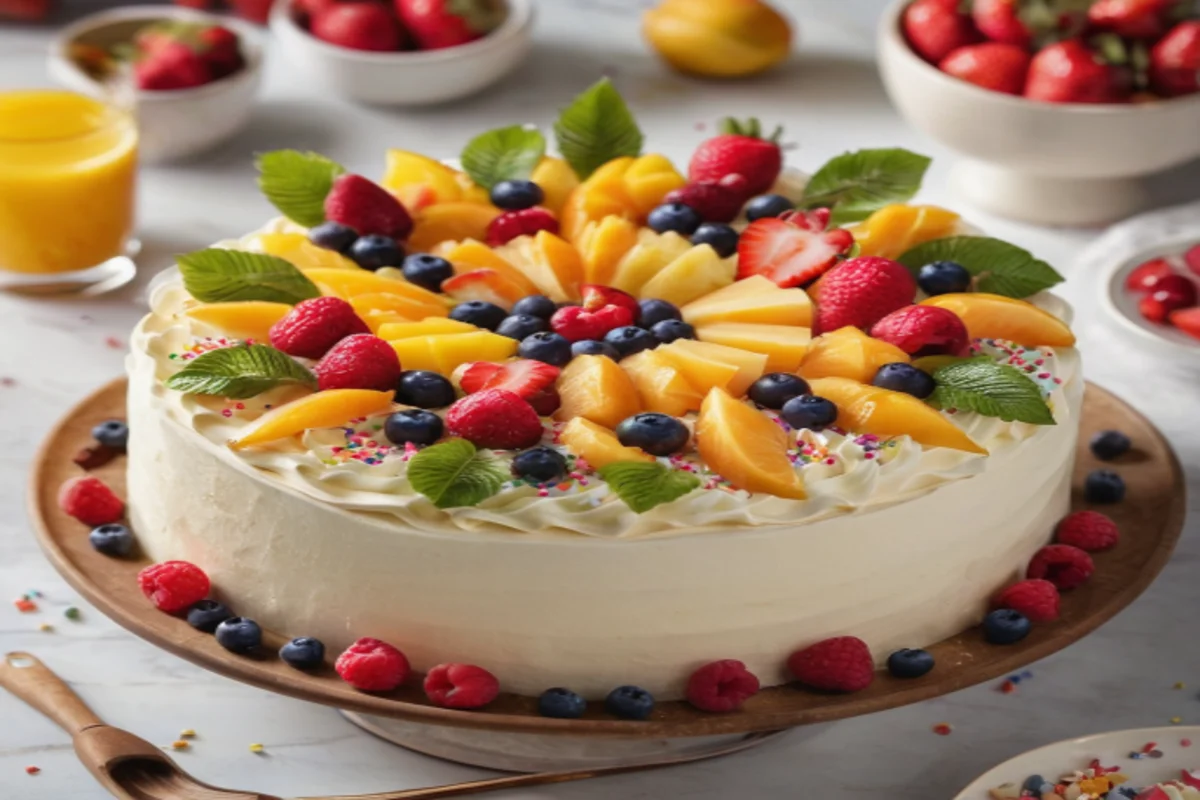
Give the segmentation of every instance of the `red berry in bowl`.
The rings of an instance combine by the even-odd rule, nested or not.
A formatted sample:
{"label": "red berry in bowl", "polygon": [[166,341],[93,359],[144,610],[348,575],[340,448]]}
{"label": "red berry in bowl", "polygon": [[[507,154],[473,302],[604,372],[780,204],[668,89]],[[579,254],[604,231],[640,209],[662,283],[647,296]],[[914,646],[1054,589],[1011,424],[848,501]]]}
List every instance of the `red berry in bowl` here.
{"label": "red berry in bowl", "polygon": [[1016,95],[1023,94],[1030,63],[1030,55],[1020,46],[995,42],[986,42],[957,48],[937,64],[940,70],[955,77],[989,90]]}
{"label": "red berry in bowl", "polygon": [[1200,244],[1191,247],[1184,255],[1183,258],[1188,270],[1200,278]]}
{"label": "red berry in bowl", "polygon": [[1200,20],[1192,20],[1179,23],[1154,45],[1150,53],[1150,79],[1152,88],[1158,93],[1168,96],[1180,96],[1200,91]]}
{"label": "red berry in bowl", "polygon": [[1146,39],[1156,38],[1164,32],[1168,15],[1174,0],[1095,0],[1087,10],[1087,22],[1098,29],[1109,31],[1123,37]]}
{"label": "red berry in bowl", "polygon": [[1032,38],[1032,33],[1021,17],[1018,0],[975,0],[971,7],[972,20],[979,31],[990,40],[1021,46],[1027,46]]}
{"label": "red berry in bowl", "polygon": [[1200,308],[1193,307],[1174,311],[1168,314],[1168,319],[1171,324],[1184,333],[1195,338],[1200,339]]}
{"label": "red berry in bowl", "polygon": [[1171,313],[1182,309],[1194,307],[1197,303],[1197,292],[1195,284],[1191,280],[1179,275],[1169,275],[1162,278],[1156,283],[1152,293],[1142,299],[1137,307],[1144,318],[1156,323],[1165,322]]}
{"label": "red berry in bowl", "polygon": [[1026,98],[1046,102],[1069,103],[1118,103],[1128,101],[1130,93],[1128,77],[1124,72],[1109,64],[1079,40],[1068,40],[1045,47],[1032,58],[1024,94]]}
{"label": "red berry in bowl", "polygon": [[395,19],[383,4],[372,2],[351,2],[333,4],[319,8],[312,18],[311,31],[314,36],[328,43],[355,50],[384,52],[400,50],[403,44],[402,32]]}
{"label": "red berry in bowl", "polygon": [[916,0],[905,9],[902,20],[902,27],[909,44],[917,54],[928,61],[935,63],[939,62],[954,50],[979,41],[981,37],[966,14],[960,13],[960,0]]}
{"label": "red berry in bowl", "polygon": [[1163,258],[1155,258],[1142,263],[1133,270],[1127,277],[1124,285],[1127,290],[1133,292],[1146,292],[1154,290],[1161,279],[1175,272],[1167,260]]}

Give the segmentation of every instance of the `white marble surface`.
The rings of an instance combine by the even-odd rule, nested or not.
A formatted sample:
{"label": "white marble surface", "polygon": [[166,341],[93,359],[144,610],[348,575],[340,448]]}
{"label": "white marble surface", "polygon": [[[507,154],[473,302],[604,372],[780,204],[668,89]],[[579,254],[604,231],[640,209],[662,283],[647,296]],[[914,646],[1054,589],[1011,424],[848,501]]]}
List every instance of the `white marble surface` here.
{"label": "white marble surface", "polygon": [[[949,154],[905,126],[888,105],[872,66],[872,29],[883,0],[797,0],[785,4],[800,22],[801,44],[788,67],[756,82],[712,86],[675,77],[655,63],[637,37],[636,0],[543,0],[535,54],[503,89],[459,105],[409,114],[353,107],[332,98],[314,96],[277,60],[269,65],[264,98],[250,131],[197,163],[143,172],[140,228],[146,243],[140,286],[174,254],[247,229],[272,212],[255,190],[249,161],[253,152],[284,146],[318,149],[359,170],[377,174],[387,145],[452,156],[471,133],[514,120],[550,121],[552,111],[604,71],[612,72],[639,115],[651,147],[682,160],[701,137],[695,126],[729,113],[785,123],[795,163],[810,167],[845,149],[899,144],[937,156],[923,198],[953,204],[944,187]],[[287,795],[378,791],[465,779],[481,773],[399,751],[358,731],[327,709],[268,694],[207,673],[144,643],[86,608],[79,623],[62,618],[62,608],[79,601],[39,554],[24,519],[26,467],[45,430],[81,395],[120,373],[126,334],[142,310],[137,286],[110,297],[84,302],[0,298],[6,345],[0,349],[0,618],[0,651],[28,648],[61,673],[106,720],[158,742],[170,742],[183,727],[200,732],[191,751],[178,755],[185,768],[217,784]],[[1030,747],[1092,731],[1200,720],[1200,644],[1194,614],[1200,603],[1200,549],[1194,517],[1180,549],[1160,580],[1136,604],[1087,640],[1033,667],[1035,677],[1010,696],[985,685],[930,702],[865,718],[809,728],[759,750],[723,760],[652,773],[496,795],[505,798],[828,798],[885,797],[908,800],[947,798],[993,764]],[[1078,305],[1088,375],[1145,411],[1175,442],[1193,485],[1200,477],[1200,434],[1195,425],[1196,376],[1144,356],[1089,319],[1096,288],[1086,274],[1071,274],[1064,293]],[[93,800],[105,796],[76,761],[64,733],[20,702],[0,692],[0,798],[7,800]],[[1028,247],[1064,270],[1097,232],[1036,229],[972,214],[990,232]],[[1197,197],[1200,168],[1193,166],[1155,181],[1155,195],[1163,205]],[[49,40],[46,29],[0,27],[0,57]],[[30,588],[46,593],[41,615],[20,615],[7,601]],[[4,69],[28,69],[32,81],[41,64],[16,59]],[[944,720],[955,726],[949,737],[934,736],[931,726]],[[265,743],[268,755],[256,756],[246,750],[249,742]],[[53,634],[37,631],[43,620],[55,624]],[[43,769],[35,778],[23,772],[30,763]],[[1193,682],[1185,691],[1172,690],[1177,681]]]}

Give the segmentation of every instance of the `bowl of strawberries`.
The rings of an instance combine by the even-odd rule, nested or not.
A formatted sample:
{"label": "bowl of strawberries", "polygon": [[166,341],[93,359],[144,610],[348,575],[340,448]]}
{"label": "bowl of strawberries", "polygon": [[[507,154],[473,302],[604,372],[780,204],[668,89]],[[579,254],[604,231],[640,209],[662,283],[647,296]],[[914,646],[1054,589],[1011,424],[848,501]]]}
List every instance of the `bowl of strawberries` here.
{"label": "bowl of strawberries", "polygon": [[420,106],[447,102],[471,95],[502,79],[520,64],[530,49],[534,17],[533,0],[278,0],[271,11],[270,26],[286,56],[324,89],[362,103],[391,106]]}
{"label": "bowl of strawberries", "polygon": [[881,75],[892,101],[911,124],[966,157],[957,163],[951,180],[958,192],[983,209],[1014,219],[1049,225],[1092,225],[1112,222],[1133,213],[1147,201],[1142,178],[1200,157],[1200,17],[1173,0],[923,0],[898,0],[885,15],[877,37]]}

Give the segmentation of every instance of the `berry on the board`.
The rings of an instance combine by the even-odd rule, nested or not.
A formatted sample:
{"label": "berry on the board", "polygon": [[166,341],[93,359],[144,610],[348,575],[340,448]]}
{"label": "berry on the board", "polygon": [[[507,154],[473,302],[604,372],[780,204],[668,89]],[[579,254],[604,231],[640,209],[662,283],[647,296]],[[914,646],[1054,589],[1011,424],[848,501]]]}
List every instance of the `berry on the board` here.
{"label": "berry on the board", "polygon": [[621,358],[628,357],[644,350],[651,349],[658,346],[659,342],[649,331],[643,328],[631,325],[612,330],[605,335],[604,341],[615,347]]}
{"label": "berry on the board", "polygon": [[559,333],[544,331],[532,335],[521,341],[518,347],[518,354],[521,358],[539,361],[558,367],[564,366],[572,359],[571,342]]}
{"label": "berry on the board", "polygon": [[1006,645],[1013,644],[1026,638],[1032,629],[1031,621],[1022,613],[1013,609],[1004,608],[991,611],[984,618],[983,629],[986,640],[991,644]]}
{"label": "berry on the board", "polygon": [[683,318],[680,310],[670,302],[664,300],[651,298],[640,301],[639,305],[640,315],[637,324],[648,328],[662,321],[672,319],[678,320]]}
{"label": "berry on the board", "polygon": [[873,682],[875,669],[873,659],[867,645],[861,639],[851,636],[841,636],[820,641],[794,652],[787,660],[788,671],[802,684],[810,688],[833,692],[855,692],[866,688]]}
{"label": "berry on the board", "polygon": [[426,674],[423,686],[426,695],[432,703],[441,707],[461,709],[473,709],[485,706],[494,700],[499,694],[499,683],[495,676],[483,668],[474,665],[449,663],[435,666]]}
{"label": "berry on the board", "polygon": [[881,388],[904,393],[920,399],[928,398],[936,388],[936,383],[929,374],[907,363],[899,362],[882,365],[878,370],[872,380],[872,385]]}
{"label": "berry on the board", "polygon": [[93,427],[91,435],[99,444],[119,452],[124,452],[127,446],[129,433],[128,425],[122,420],[113,419],[100,423]]}
{"label": "berry on the board", "polygon": [[389,415],[384,424],[383,432],[388,441],[397,446],[402,446],[409,443],[417,445],[429,445],[438,441],[444,433],[444,422],[438,415],[423,409],[405,409]]}
{"label": "berry on the board", "polygon": [[235,616],[231,609],[216,600],[204,599],[195,603],[187,610],[186,619],[190,627],[205,633],[214,633],[219,624]]}
{"label": "berry on the board", "polygon": [[699,212],[689,206],[678,202],[662,204],[650,212],[647,221],[647,226],[658,233],[676,232],[685,237],[692,235],[704,221]]}
{"label": "berry on the board", "polygon": [[624,685],[613,689],[607,696],[605,700],[605,708],[607,712],[622,719],[639,720],[644,720],[650,717],[654,709],[655,701],[652,695],[647,691],[636,686]]}
{"label": "berry on the board", "polygon": [[495,304],[481,300],[472,300],[457,305],[449,312],[449,318],[454,320],[471,324],[493,332],[508,315],[503,308]]}
{"label": "berry on the board", "polygon": [[479,447],[496,449],[517,450],[533,446],[541,440],[544,430],[536,410],[524,399],[512,392],[501,389],[488,389],[462,398],[452,405],[446,414],[445,423],[449,433],[467,440]]}
{"label": "berry on the board", "polygon": [[1027,51],[1020,46],[997,42],[986,42],[964,46],[953,51],[938,63],[938,67],[942,72],[985,89],[1018,96],[1023,93],[1031,59]]}
{"label": "berry on the board", "polygon": [[1089,473],[1085,481],[1085,498],[1089,503],[1100,504],[1112,504],[1121,502],[1124,498],[1126,491],[1126,485],[1120,475],[1109,470],[1096,470]]}
{"label": "berry on the board", "polygon": [[531,180],[503,180],[496,183],[490,191],[490,201],[498,208],[510,211],[517,211],[541,205],[545,198],[544,190]]}
{"label": "berry on the board", "polygon": [[584,355],[596,355],[605,356],[615,360],[620,360],[620,354],[613,345],[601,340],[584,340],[573,342],[571,346],[571,351],[572,357]]}
{"label": "berry on the board", "polygon": [[602,339],[609,331],[630,325],[634,322],[635,313],[625,306],[615,305],[605,305],[595,309],[584,306],[573,306],[562,308],[556,311],[550,320],[551,328],[571,342],[593,339]]}
{"label": "berry on the board", "polygon": [[650,329],[651,334],[661,343],[667,344],[680,339],[696,339],[696,333],[694,327],[681,320],[664,320],[653,325]]}
{"label": "berry on the board", "polygon": [[442,283],[455,275],[453,265],[445,259],[431,254],[423,253],[415,253],[405,257],[401,269],[406,280],[412,283],[435,293],[441,292]]}
{"label": "berry on the board", "polygon": [[938,261],[922,266],[918,272],[917,281],[921,290],[930,296],[952,293],[959,293],[966,292],[971,288],[972,277],[965,267],[953,261]]}
{"label": "berry on the board", "polygon": [[538,446],[521,452],[514,457],[511,467],[513,474],[518,477],[528,479],[538,483],[551,483],[559,481],[566,476],[568,469],[567,461],[563,455],[554,449],[543,446]]}
{"label": "berry on the board", "polygon": [[767,194],[752,198],[745,206],[745,215],[748,221],[752,222],[760,219],[780,217],[784,213],[795,210],[795,204],[787,197],[777,194]]}
{"label": "berry on the board", "polygon": [[713,661],[697,669],[689,678],[686,689],[686,697],[689,703],[700,710],[719,713],[735,711],[760,690],[760,680],[744,666],[743,662],[731,659]]}
{"label": "berry on the board", "polygon": [[546,330],[547,326],[546,320],[532,315],[522,314],[514,314],[505,318],[496,328],[495,332],[500,335],[520,341],[535,333]]}
{"label": "berry on the board", "polygon": [[1167,276],[1175,274],[1172,265],[1164,258],[1154,258],[1139,265],[1125,278],[1125,288],[1132,292],[1151,292],[1156,288],[1159,281]]}
{"label": "berry on the board", "polygon": [[404,682],[410,671],[409,661],[402,652],[385,642],[372,638],[360,638],[347,648],[336,660],[335,668],[341,678],[353,687],[362,691],[390,691]]}
{"label": "berry on the board", "polygon": [[100,478],[89,476],[70,478],[61,487],[58,494],[58,505],[63,511],[83,523],[92,526],[98,526],[118,522],[124,514],[125,505]]}
{"label": "berry on the board", "polygon": [[728,258],[736,254],[740,239],[740,235],[737,230],[726,224],[711,222],[705,222],[691,235],[690,242],[694,245],[708,244],[721,259]]}
{"label": "berry on the board", "polygon": [[405,254],[404,249],[393,239],[383,235],[372,234],[363,236],[354,241],[347,254],[356,264],[364,269],[375,271],[385,267],[398,267],[404,262]]}
{"label": "berry on the board", "polygon": [[424,370],[409,370],[401,373],[395,392],[395,402],[424,409],[442,408],[450,405],[458,398],[452,383],[445,377],[437,373]]}
{"label": "berry on the board", "polygon": [[1169,97],[1185,95],[1200,92],[1200,20],[1193,19],[1179,22],[1150,49],[1150,85],[1158,92]]}
{"label": "berry on the board", "polygon": [[680,451],[686,446],[690,438],[690,430],[679,419],[666,414],[655,412],[644,412],[626,418],[617,425],[615,432],[621,444],[628,447],[636,447],[656,456],[667,456]]}
{"label": "berry on the board", "polygon": [[1004,590],[991,602],[994,609],[1010,609],[1019,612],[1033,622],[1041,623],[1056,620],[1059,615],[1060,597],[1057,587],[1048,581],[1037,579],[1028,579],[1015,583]]}
{"label": "berry on the board", "polygon": [[1125,434],[1118,430],[1104,430],[1097,433],[1091,437],[1089,444],[1090,450],[1095,457],[1103,461],[1110,461],[1116,459],[1130,451],[1132,444],[1131,439]]}
{"label": "berry on the board", "polygon": [[340,298],[326,296],[301,301],[285,316],[270,328],[269,336],[270,344],[288,355],[312,359],[320,359],[337,343],[348,336],[356,334],[369,334],[370,330],[349,304]]}
{"label": "berry on the board", "polygon": [[361,236],[378,235],[401,241],[405,240],[412,231],[413,221],[404,206],[389,192],[377,184],[359,175],[353,174],[344,174],[335,179],[325,200],[324,207],[326,219],[343,224],[357,231]]}
{"label": "berry on the board", "polygon": [[502,24],[507,15],[506,4],[490,0],[394,0],[394,7],[404,26],[410,32],[422,50],[433,50],[459,46],[481,38]]}
{"label": "berry on the board", "polygon": [[914,51],[927,61],[936,64],[957,48],[976,42],[981,38],[967,15],[962,13],[960,0],[916,0],[905,9],[902,19],[903,32]]}
{"label": "berry on the board", "polygon": [[915,297],[916,283],[908,269],[895,261],[878,257],[860,257],[845,261],[828,271],[822,279],[812,334],[817,335],[850,326],[868,329],[893,312],[910,305]]}
{"label": "berry on the board", "polygon": [[791,373],[776,372],[764,375],[753,383],[748,390],[748,395],[751,400],[760,406],[775,410],[781,409],[790,399],[811,393],[810,387],[804,379]]}
{"label": "berry on the board", "polygon": [[586,700],[576,693],[568,689],[560,687],[555,687],[547,690],[538,697],[538,713],[542,716],[550,718],[567,719],[577,719],[585,713],[587,706]]}
{"label": "berry on the board", "polygon": [[486,232],[486,243],[492,247],[498,247],[520,236],[531,236],[541,231],[557,234],[559,230],[559,222],[552,212],[544,208],[536,207],[517,211],[511,211],[501,214],[491,221]]}
{"label": "berry on the board", "polygon": [[831,401],[825,398],[807,394],[788,399],[781,408],[781,417],[795,430],[806,429],[816,432],[820,431],[831,425],[836,421],[838,414],[837,406]]}
{"label": "berry on the board", "polygon": [[488,362],[475,362],[467,365],[459,377],[459,383],[464,392],[470,394],[489,389],[501,389],[509,391],[528,400],[548,389],[552,389],[561,372],[559,368],[536,360],[518,359],[499,364]]}
{"label": "berry on the board", "polygon": [[129,529],[124,525],[116,523],[110,523],[95,527],[89,534],[89,542],[96,551],[106,555],[117,557],[124,557],[131,552],[135,543],[134,537]]}
{"label": "berry on the board", "polygon": [[708,182],[704,183],[690,183],[663,196],[663,205],[681,204],[694,210],[704,221],[714,223],[727,223],[733,221],[741,210],[745,196],[737,189],[727,185],[723,182]]}
{"label": "berry on the board", "polygon": [[262,628],[254,621],[248,618],[235,616],[218,623],[214,633],[217,642],[220,646],[233,653],[245,655],[257,651],[262,644]]}
{"label": "berry on the board", "polygon": [[922,649],[901,649],[892,653],[887,660],[887,667],[890,674],[894,677],[905,679],[912,679],[921,677],[929,673],[935,667],[935,660],[932,654]]}
{"label": "berry on the board", "polygon": [[770,137],[763,139],[761,125],[757,119],[743,121],[727,118],[721,122],[719,135],[703,142],[694,153],[689,163],[688,179],[693,183],[718,182],[727,176],[737,174],[745,177],[745,196],[762,194],[772,187],[782,171],[783,157],[778,140],[783,131],[777,128]]}
{"label": "berry on the board", "polygon": [[188,562],[175,560],[156,564],[143,568],[137,576],[138,583],[143,593],[161,611],[172,613],[183,611],[195,603],[206,598],[211,587],[208,576],[198,567]]}
{"label": "berry on the board", "polygon": [[331,348],[312,369],[317,378],[319,390],[324,391],[336,389],[367,389],[379,391],[393,391],[401,376],[401,366],[396,352],[389,343],[371,334],[354,334],[343,339]]}
{"label": "berry on the board", "polygon": [[355,50],[383,52],[399,50],[403,43],[403,35],[394,18],[382,4],[360,1],[354,2],[323,4],[312,16],[309,27],[313,36],[328,43]]}
{"label": "berry on the board", "polygon": [[1120,535],[1118,527],[1112,519],[1100,512],[1085,510],[1072,513],[1059,522],[1055,532],[1055,541],[1061,544],[1074,546],[1088,552],[1096,552],[1111,549],[1119,543]]}
{"label": "berry on the board", "polygon": [[293,668],[304,670],[314,669],[323,664],[325,656],[325,646],[320,640],[310,637],[301,637],[290,640],[279,649],[279,658]]}
{"label": "berry on the board", "polygon": [[1065,544],[1051,544],[1041,548],[1032,558],[1026,572],[1026,577],[1030,579],[1044,579],[1054,584],[1059,591],[1068,591],[1084,584],[1094,572],[1094,564],[1090,555],[1081,548]]}
{"label": "berry on the board", "polygon": [[783,218],[767,218],[754,221],[742,232],[738,249],[739,258],[737,278],[742,279],[761,274],[784,289],[808,283],[823,275],[837,263],[838,259],[848,253],[855,241],[849,230],[838,228],[827,230],[828,210],[821,209],[808,214],[790,214]]}
{"label": "berry on the board", "polygon": [[519,300],[513,305],[512,313],[529,315],[548,320],[558,308],[557,304],[549,298],[542,295],[530,295]]}
{"label": "berry on the board", "polygon": [[358,232],[346,225],[336,222],[326,222],[312,228],[309,232],[309,240],[319,247],[341,253],[346,253],[359,237]]}

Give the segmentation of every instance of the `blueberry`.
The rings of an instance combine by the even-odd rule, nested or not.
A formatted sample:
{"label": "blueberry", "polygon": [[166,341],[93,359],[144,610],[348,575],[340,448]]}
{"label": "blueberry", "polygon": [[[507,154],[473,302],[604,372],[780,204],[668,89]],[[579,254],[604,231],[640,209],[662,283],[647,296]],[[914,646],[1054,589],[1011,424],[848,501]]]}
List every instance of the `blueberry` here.
{"label": "blueberry", "polygon": [[916,398],[923,399],[931,395],[937,386],[934,379],[927,373],[907,363],[897,362],[883,365],[877,371],[872,381],[874,386],[911,395]]}
{"label": "blueberry", "polygon": [[462,303],[454,307],[448,316],[454,320],[463,322],[492,331],[509,315],[501,306],[485,301],[475,300]]}
{"label": "blueberry", "polygon": [[528,180],[501,180],[493,186],[490,193],[490,199],[493,205],[499,208],[511,211],[523,210],[541,204],[545,198],[542,188],[537,184]]}
{"label": "blueberry", "polygon": [[558,309],[557,304],[549,298],[542,295],[531,295],[518,300],[514,305],[511,312],[513,315],[522,314],[533,316],[548,320]]}
{"label": "blueberry", "polygon": [[351,247],[348,254],[351,259],[362,268],[374,271],[385,267],[402,265],[404,258],[404,250],[397,242],[389,237],[378,235],[368,235],[358,238]]}
{"label": "blueberry", "polygon": [[317,668],[323,663],[325,655],[325,646],[320,640],[309,637],[294,638],[283,645],[279,652],[280,659],[289,665],[297,669],[305,670]]}
{"label": "blueberry", "polygon": [[703,223],[693,234],[690,240],[693,245],[709,244],[721,258],[728,258],[737,252],[740,236],[737,230],[728,225],[719,223]]}
{"label": "blueberry", "polygon": [[386,438],[394,445],[401,446],[410,442],[417,445],[429,445],[441,438],[444,432],[444,421],[433,412],[421,409],[406,409],[392,414],[385,420],[383,432]]}
{"label": "blueberry", "polygon": [[223,648],[238,654],[248,654],[257,650],[262,645],[262,628],[255,622],[247,618],[234,616],[227,619],[218,624],[215,631],[216,640]]}
{"label": "blueberry", "polygon": [[763,407],[778,410],[782,408],[787,401],[795,397],[811,394],[811,390],[807,382],[795,374],[775,372],[767,374],[755,381],[751,386],[748,393],[749,398],[754,402]]}
{"label": "blueberry", "polygon": [[626,685],[618,687],[611,691],[606,698],[605,707],[608,712],[623,719],[644,720],[648,718],[653,711],[655,704],[653,696],[645,690],[635,686]]}
{"label": "blueberry", "polygon": [[687,445],[690,435],[688,428],[678,419],[666,414],[654,412],[644,412],[627,418],[617,425],[615,432],[622,445],[640,448],[655,456],[666,456],[681,450]]}
{"label": "blueberry", "polygon": [[114,523],[98,526],[89,533],[89,542],[95,550],[103,554],[116,557],[122,557],[127,555],[132,551],[135,540],[130,530],[124,525]]}
{"label": "blueberry", "polygon": [[122,452],[126,450],[129,432],[127,424],[120,420],[110,420],[97,424],[92,430],[92,436],[98,443],[113,450]]}
{"label": "blueberry", "polygon": [[195,629],[207,633],[213,633],[221,623],[234,617],[234,613],[225,605],[210,599],[206,599],[193,604],[188,611],[186,616],[188,624]]}
{"label": "blueberry", "polygon": [[619,360],[620,355],[615,347],[607,342],[599,340],[582,340],[572,343],[571,348],[572,356],[589,355],[597,355],[606,356],[614,360]]}
{"label": "blueberry", "polygon": [[435,372],[422,370],[409,370],[401,373],[395,394],[395,398],[398,403],[425,409],[440,408],[451,405],[457,398],[457,394],[451,382],[443,376]]}
{"label": "blueberry", "polygon": [[673,231],[685,236],[690,236],[697,230],[703,221],[701,215],[689,206],[679,203],[668,203],[657,207],[650,212],[647,223],[650,228],[659,233]]}
{"label": "blueberry", "polygon": [[566,458],[560,453],[550,447],[539,446],[521,452],[514,457],[511,466],[513,474],[520,478],[525,478],[540,483],[556,482],[567,474],[568,470]]}
{"label": "blueberry", "polygon": [[1031,630],[1031,624],[1027,617],[1017,611],[1009,609],[997,609],[989,613],[984,619],[983,627],[986,640],[991,643],[1005,645],[1015,643],[1025,638]]}
{"label": "blueberry", "polygon": [[921,267],[918,273],[918,286],[928,295],[932,296],[950,293],[958,293],[967,291],[971,284],[971,274],[960,264],[950,261],[937,261]]}
{"label": "blueberry", "polygon": [[838,409],[834,403],[824,398],[813,395],[800,395],[785,402],[781,410],[781,416],[794,429],[808,429],[814,431],[822,430],[835,422],[838,414]]}
{"label": "blueberry", "polygon": [[776,194],[767,194],[750,199],[745,208],[745,216],[751,222],[759,219],[778,217],[784,213],[795,209],[795,204],[786,197]]}
{"label": "blueberry", "polygon": [[341,253],[345,253],[359,237],[357,232],[351,227],[335,222],[326,222],[313,228],[309,232],[309,238],[312,243],[322,248]]}
{"label": "blueberry", "polygon": [[404,259],[401,270],[405,278],[409,282],[433,292],[441,292],[441,284],[454,275],[452,263],[443,258],[425,253],[416,253],[408,256]]}
{"label": "blueberry", "polygon": [[495,333],[520,341],[535,333],[546,330],[547,326],[546,320],[536,316],[525,314],[514,314],[505,318],[497,327]]}
{"label": "blueberry", "polygon": [[648,330],[635,326],[624,326],[612,330],[605,334],[604,341],[612,345],[617,351],[620,357],[623,358],[657,346],[659,342]]}
{"label": "blueberry", "polygon": [[695,329],[689,324],[680,320],[667,319],[654,324],[650,330],[653,336],[660,342],[666,344],[681,339],[695,339]]}
{"label": "blueberry", "polygon": [[1045,779],[1042,775],[1034,774],[1028,777],[1022,784],[1022,789],[1032,793],[1037,793],[1033,796],[1040,796],[1040,791],[1042,786],[1048,782]]}
{"label": "blueberry", "polygon": [[1130,450],[1132,445],[1130,438],[1122,432],[1117,430],[1107,430],[1096,433],[1090,440],[1090,449],[1095,457],[1104,461],[1109,461],[1120,457]]}
{"label": "blueberry", "polygon": [[1094,470],[1088,474],[1085,483],[1085,497],[1087,502],[1097,504],[1112,504],[1121,502],[1124,498],[1126,491],[1126,486],[1120,475],[1109,470]]}
{"label": "blueberry", "polygon": [[890,674],[898,678],[917,678],[923,676],[932,670],[935,664],[934,657],[927,651],[920,649],[901,649],[892,653],[887,660],[887,667]]}
{"label": "blueberry", "polygon": [[586,709],[587,703],[580,695],[568,689],[556,687],[547,690],[541,694],[538,700],[538,713],[545,717],[564,719],[575,719],[581,717]]}
{"label": "blueberry", "polygon": [[681,320],[682,316],[678,308],[670,302],[658,299],[646,299],[639,303],[640,312],[639,324],[648,328],[662,321],[669,320]]}
{"label": "blueberry", "polygon": [[558,367],[564,366],[572,359],[572,346],[569,340],[557,333],[545,331],[533,334],[521,341],[518,347],[518,355],[522,358],[537,360]]}

